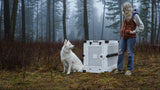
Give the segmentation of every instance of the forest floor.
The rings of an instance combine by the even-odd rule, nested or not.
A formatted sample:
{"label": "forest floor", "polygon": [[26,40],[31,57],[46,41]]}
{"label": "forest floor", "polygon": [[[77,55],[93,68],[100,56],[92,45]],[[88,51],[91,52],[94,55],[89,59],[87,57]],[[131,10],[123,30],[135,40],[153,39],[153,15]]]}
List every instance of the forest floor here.
{"label": "forest floor", "polygon": [[[30,71],[32,70],[26,71],[26,76],[24,80],[23,77],[23,72],[15,70],[0,70],[0,89],[53,89],[57,90],[74,89],[125,89],[153,89],[160,89],[160,53],[155,52],[157,51],[151,50],[147,51],[147,48],[142,50],[138,48],[140,48],[141,47],[136,47],[135,54],[135,58],[133,74],[130,76],[125,76],[124,74],[126,70],[127,59],[127,55],[125,53],[124,68],[124,73],[120,74],[114,74],[112,70],[112,72],[100,73],[101,74],[90,73],[78,73],[78,72],[67,75],[66,73],[62,73],[63,68],[61,63],[60,65],[59,63],[59,69],[55,70],[53,70],[52,75],[52,79],[51,76],[51,72],[50,72],[44,68],[40,68],[36,70]],[[75,51],[78,55],[77,51],[79,48]]]}

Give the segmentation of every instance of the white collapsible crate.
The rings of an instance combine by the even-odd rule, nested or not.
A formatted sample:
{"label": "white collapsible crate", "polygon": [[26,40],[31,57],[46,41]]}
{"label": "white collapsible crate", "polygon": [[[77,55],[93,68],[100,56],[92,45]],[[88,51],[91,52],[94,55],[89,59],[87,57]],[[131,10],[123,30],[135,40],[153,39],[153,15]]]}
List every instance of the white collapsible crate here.
{"label": "white collapsible crate", "polygon": [[109,72],[116,68],[117,68],[118,52],[118,41],[114,40],[107,41],[103,40],[86,40],[88,41],[84,41],[83,54],[84,70],[85,72],[98,73],[105,72]]}

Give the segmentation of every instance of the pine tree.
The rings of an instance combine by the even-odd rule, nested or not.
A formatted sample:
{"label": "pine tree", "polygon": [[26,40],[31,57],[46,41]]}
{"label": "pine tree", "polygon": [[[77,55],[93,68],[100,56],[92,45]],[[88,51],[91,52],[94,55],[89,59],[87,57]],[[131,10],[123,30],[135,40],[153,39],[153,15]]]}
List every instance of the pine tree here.
{"label": "pine tree", "polygon": [[114,32],[115,33],[120,33],[120,29],[122,25],[122,12],[121,8],[122,4],[126,1],[124,0],[109,0],[111,1],[106,1],[106,3],[105,3],[107,7],[108,11],[106,14],[106,19],[107,19],[111,21],[112,21],[114,22],[109,25],[105,27],[107,28],[116,29]]}
{"label": "pine tree", "polygon": [[151,22],[150,21],[151,17],[150,19],[151,16],[150,15],[151,12],[150,11],[151,6],[150,8],[150,1],[148,0],[139,0],[141,4],[139,8],[140,8],[139,12],[140,10],[140,14],[139,15],[145,27],[145,29],[141,34],[140,32],[139,37],[143,38],[145,41],[145,43],[148,39],[148,35],[150,31],[151,27],[150,29]]}

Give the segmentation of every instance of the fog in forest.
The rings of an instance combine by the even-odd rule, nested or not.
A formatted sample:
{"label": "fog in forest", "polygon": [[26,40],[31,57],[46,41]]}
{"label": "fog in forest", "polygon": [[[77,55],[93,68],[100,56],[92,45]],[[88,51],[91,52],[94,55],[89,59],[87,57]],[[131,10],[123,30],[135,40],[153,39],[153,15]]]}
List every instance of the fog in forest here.
{"label": "fog in forest", "polygon": [[[99,39],[108,40],[120,40],[121,36],[120,35],[120,31],[122,24],[123,16],[121,7],[123,3],[127,1],[131,3],[133,7],[133,10],[136,9],[139,11],[139,15],[144,23],[145,28],[143,32],[137,35],[137,41],[142,43],[146,43],[155,42],[159,41],[160,35],[159,13],[160,9],[159,8],[160,4],[158,0],[156,2],[152,2],[149,0],[113,0],[115,1],[109,0],[86,0],[86,4],[84,0],[30,0],[22,2],[24,0],[9,0],[5,1],[1,0],[0,6],[1,8],[1,15],[0,20],[1,24],[0,35],[0,39],[6,39],[8,34],[8,39],[11,35],[13,40],[21,40],[25,39],[25,41],[41,41],[39,42],[48,41],[63,41],[65,38],[71,40],[101,40]],[[23,11],[26,13],[22,15]],[[23,5],[25,10],[22,9]],[[7,27],[11,27],[8,30]],[[6,14],[6,20],[5,17],[5,12]],[[7,4],[8,1],[8,6]],[[6,28],[5,26],[6,23]]]}

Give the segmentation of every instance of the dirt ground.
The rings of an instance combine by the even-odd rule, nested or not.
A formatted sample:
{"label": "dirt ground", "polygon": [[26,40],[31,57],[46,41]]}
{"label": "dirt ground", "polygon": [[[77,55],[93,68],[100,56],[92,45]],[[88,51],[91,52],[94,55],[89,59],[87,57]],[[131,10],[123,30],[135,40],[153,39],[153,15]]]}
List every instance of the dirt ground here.
{"label": "dirt ground", "polygon": [[[136,47],[135,53],[135,57],[133,74],[130,76],[125,76],[124,74],[126,70],[127,58],[126,53],[125,56],[124,65],[124,69],[122,74],[114,74],[112,70],[112,72],[100,73],[101,74],[90,73],[78,73],[78,72],[68,75],[62,72],[63,69],[62,64],[58,64],[59,68],[55,69],[49,70],[43,67],[41,67],[37,69],[31,70],[27,70],[25,73],[25,79],[24,76],[24,72],[21,71],[23,70],[8,70],[4,69],[0,70],[0,88],[3,89],[52,89],[56,90],[73,89],[129,89],[156,89],[160,89],[160,54],[156,49],[152,49],[146,50],[149,48],[141,49],[142,47],[138,46],[140,47]],[[83,49],[81,44],[74,50],[73,51],[79,56],[81,56],[82,50]],[[58,58],[53,58],[58,60],[60,59]],[[82,57],[80,57],[81,59],[82,61]],[[59,55],[59,51],[58,54],[56,55]],[[80,47],[81,47],[81,48],[77,48]],[[51,73],[52,70],[52,75]]]}

